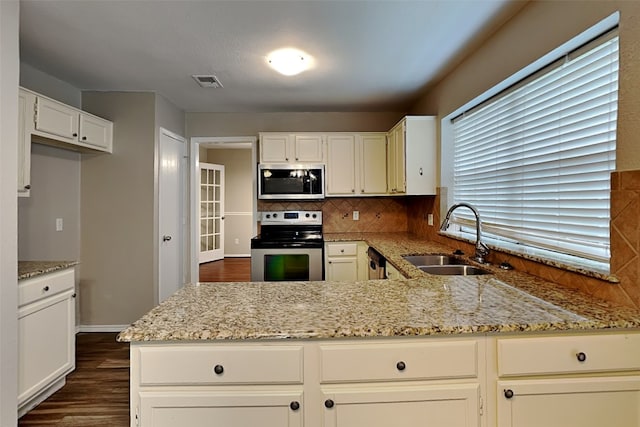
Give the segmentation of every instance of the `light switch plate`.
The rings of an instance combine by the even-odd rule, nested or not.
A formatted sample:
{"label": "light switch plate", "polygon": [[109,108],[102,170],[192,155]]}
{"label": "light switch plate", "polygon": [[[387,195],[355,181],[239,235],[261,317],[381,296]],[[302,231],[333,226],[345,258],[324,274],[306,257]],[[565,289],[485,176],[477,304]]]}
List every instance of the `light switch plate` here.
{"label": "light switch plate", "polygon": [[359,219],[359,211],[353,211],[353,215],[352,216],[354,221],[360,220]]}
{"label": "light switch plate", "polygon": [[427,217],[427,221],[429,226],[433,226],[434,223],[433,214],[429,213]]}
{"label": "light switch plate", "polygon": [[56,218],[55,222],[56,226],[56,231],[63,231],[63,219],[61,218]]}

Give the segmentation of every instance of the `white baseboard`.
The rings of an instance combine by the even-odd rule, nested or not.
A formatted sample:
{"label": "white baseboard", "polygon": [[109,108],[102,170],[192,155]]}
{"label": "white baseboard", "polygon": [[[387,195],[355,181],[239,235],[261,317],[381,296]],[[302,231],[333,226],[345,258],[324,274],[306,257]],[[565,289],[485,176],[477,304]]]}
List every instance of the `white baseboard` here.
{"label": "white baseboard", "polygon": [[125,325],[80,325],[78,331],[81,332],[120,332],[130,326],[129,324]]}
{"label": "white baseboard", "polygon": [[248,254],[225,254],[225,258],[230,258],[243,257],[249,257],[252,255]]}

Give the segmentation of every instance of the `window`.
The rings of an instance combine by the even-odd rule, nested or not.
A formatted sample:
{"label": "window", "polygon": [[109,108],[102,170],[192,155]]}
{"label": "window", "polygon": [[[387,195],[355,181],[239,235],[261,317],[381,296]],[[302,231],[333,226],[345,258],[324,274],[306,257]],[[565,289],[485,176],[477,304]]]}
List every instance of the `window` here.
{"label": "window", "polygon": [[[536,248],[603,263],[608,266],[610,256],[609,243],[609,222],[610,174],[615,168],[618,71],[618,38],[615,30],[582,46],[452,120],[453,156],[452,203],[466,202],[476,206],[482,217],[484,234],[495,239],[498,245],[519,245],[524,249]],[[473,232],[474,218],[469,210],[458,209],[451,223]]]}

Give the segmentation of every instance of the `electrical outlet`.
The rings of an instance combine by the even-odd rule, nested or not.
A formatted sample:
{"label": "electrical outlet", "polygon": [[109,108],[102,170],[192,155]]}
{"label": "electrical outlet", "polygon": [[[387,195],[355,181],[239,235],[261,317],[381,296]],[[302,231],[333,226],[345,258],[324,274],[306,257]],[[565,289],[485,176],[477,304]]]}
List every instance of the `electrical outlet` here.
{"label": "electrical outlet", "polygon": [[56,218],[55,222],[56,230],[57,232],[63,231],[63,219],[61,218]]}
{"label": "electrical outlet", "polygon": [[352,217],[354,221],[355,221],[359,220],[359,211],[353,211]]}
{"label": "electrical outlet", "polygon": [[429,213],[427,217],[427,221],[429,226],[433,226],[434,225],[434,221],[433,214]]}
{"label": "electrical outlet", "polygon": [[237,246],[239,243],[239,238],[235,238],[234,242]]}

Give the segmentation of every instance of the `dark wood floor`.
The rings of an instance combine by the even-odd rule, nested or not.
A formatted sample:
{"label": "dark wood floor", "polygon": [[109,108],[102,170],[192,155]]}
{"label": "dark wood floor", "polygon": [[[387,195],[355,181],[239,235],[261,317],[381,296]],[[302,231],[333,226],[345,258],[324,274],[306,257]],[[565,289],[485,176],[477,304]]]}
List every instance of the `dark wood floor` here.
{"label": "dark wood floor", "polygon": [[129,426],[129,344],[115,342],[116,333],[81,333],[76,335],[76,370],[67,376],[67,382],[65,386],[19,420],[19,427],[40,426],[125,427]]}
{"label": "dark wood floor", "polygon": [[250,281],[250,260],[249,256],[244,258],[225,258],[221,260],[200,264],[199,273],[200,275],[199,282],[246,282]]}

